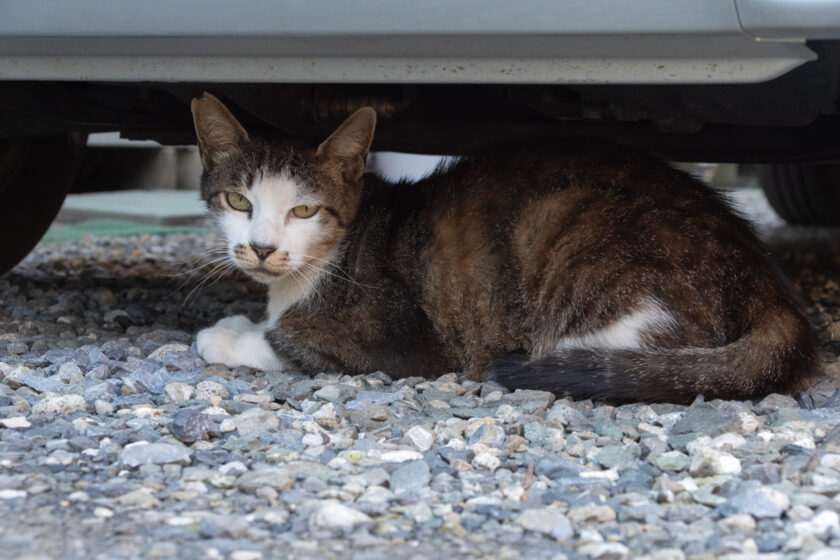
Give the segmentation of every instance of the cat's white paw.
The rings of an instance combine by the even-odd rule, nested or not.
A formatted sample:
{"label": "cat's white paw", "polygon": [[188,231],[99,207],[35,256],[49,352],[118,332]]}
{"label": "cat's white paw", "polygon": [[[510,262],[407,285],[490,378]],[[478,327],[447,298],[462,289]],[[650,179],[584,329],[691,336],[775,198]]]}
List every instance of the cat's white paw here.
{"label": "cat's white paw", "polygon": [[197,335],[196,344],[198,353],[203,360],[209,363],[220,363],[232,368],[239,364],[235,363],[235,353],[234,351],[239,335],[236,331],[223,327],[217,326],[212,327],[201,330]]}
{"label": "cat's white paw", "polygon": [[244,332],[248,330],[252,330],[258,326],[244,315],[234,315],[236,316],[227,317],[220,320],[216,323],[215,327],[222,327],[230,329],[237,332]]}
{"label": "cat's white paw", "polygon": [[284,369],[283,365],[266,340],[264,334],[264,326],[256,325],[242,315],[223,319],[214,326],[200,331],[197,336],[196,344],[199,355],[208,363],[220,363],[230,367],[245,366],[263,370],[274,371]]}

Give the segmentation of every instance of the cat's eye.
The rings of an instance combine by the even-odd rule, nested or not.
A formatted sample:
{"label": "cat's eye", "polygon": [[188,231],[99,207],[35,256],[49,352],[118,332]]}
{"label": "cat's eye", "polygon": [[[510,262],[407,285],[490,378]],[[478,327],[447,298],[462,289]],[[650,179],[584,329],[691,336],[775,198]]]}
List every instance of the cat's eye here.
{"label": "cat's eye", "polygon": [[305,219],[313,216],[318,212],[319,207],[315,205],[300,205],[293,208],[292,212],[296,217]]}
{"label": "cat's eye", "polygon": [[226,200],[230,207],[237,211],[250,212],[252,209],[252,204],[247,198],[240,194],[235,192],[226,192],[225,194]]}

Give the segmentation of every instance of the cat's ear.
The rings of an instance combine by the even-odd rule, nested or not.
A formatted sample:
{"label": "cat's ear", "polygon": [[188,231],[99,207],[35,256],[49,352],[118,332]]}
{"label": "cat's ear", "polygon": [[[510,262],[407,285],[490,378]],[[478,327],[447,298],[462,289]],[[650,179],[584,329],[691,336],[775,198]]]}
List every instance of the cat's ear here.
{"label": "cat's ear", "polygon": [[223,103],[210,93],[204,92],[201,98],[192,99],[191,106],[201,160],[205,168],[211,168],[223,158],[239,150],[242,144],[249,140],[248,134]]}
{"label": "cat's ear", "polygon": [[372,143],[376,122],[376,111],[370,107],[364,107],[357,110],[343,122],[341,126],[322,143],[318,146],[316,154],[330,164],[338,166],[345,177],[353,180],[357,179],[363,174],[365,166],[365,159]]}

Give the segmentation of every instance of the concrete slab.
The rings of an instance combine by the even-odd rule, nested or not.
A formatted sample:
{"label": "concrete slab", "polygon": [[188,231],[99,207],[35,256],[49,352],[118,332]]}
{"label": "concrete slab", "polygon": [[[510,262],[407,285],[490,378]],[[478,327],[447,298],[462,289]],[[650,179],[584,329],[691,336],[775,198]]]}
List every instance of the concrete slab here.
{"label": "concrete slab", "polygon": [[128,237],[140,235],[152,235],[185,234],[192,233],[204,235],[209,234],[211,230],[203,227],[180,225],[157,225],[143,224],[132,221],[109,218],[102,218],[98,219],[86,220],[72,224],[53,223],[40,242],[45,243],[62,241],[81,240],[90,237],[98,238],[107,237]]}
{"label": "concrete slab", "polygon": [[153,225],[177,225],[200,226],[205,224],[207,213],[204,202],[200,200],[198,191],[157,190],[127,191],[73,194],[67,197],[64,204],[57,217],[57,221],[63,223],[74,223],[84,220],[106,218],[129,220],[137,223]]}

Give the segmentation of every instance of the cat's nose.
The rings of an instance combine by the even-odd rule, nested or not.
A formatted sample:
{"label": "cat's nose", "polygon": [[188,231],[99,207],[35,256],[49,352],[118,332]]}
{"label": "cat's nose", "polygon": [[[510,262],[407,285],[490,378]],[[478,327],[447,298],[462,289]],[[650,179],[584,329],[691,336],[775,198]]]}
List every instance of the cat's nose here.
{"label": "cat's nose", "polygon": [[276,251],[276,247],[265,246],[250,244],[250,246],[253,251],[260,260],[264,260],[272,253]]}

